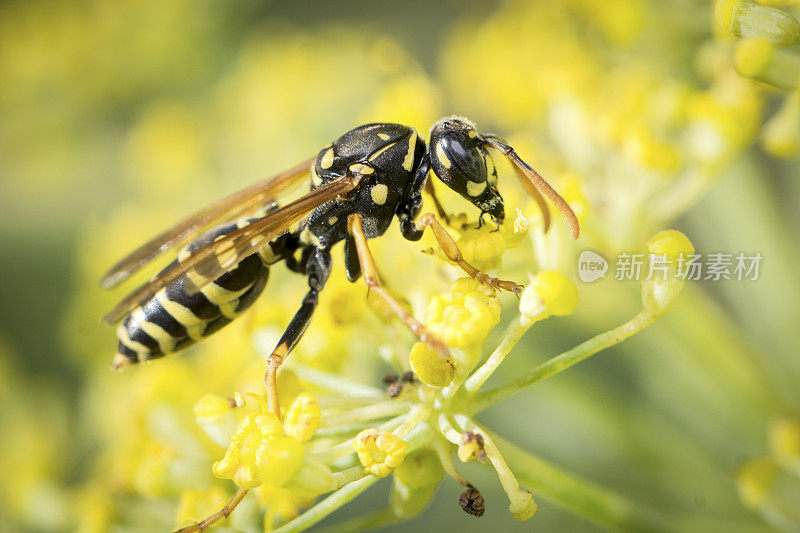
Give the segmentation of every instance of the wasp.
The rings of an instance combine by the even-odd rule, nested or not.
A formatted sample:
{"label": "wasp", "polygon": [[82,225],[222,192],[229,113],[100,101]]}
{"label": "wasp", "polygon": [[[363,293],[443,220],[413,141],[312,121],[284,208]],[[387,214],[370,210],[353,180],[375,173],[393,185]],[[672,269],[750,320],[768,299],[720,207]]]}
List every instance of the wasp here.
{"label": "wasp", "polygon": [[[170,249],[185,246],[168,266],[148,282],[138,287],[102,318],[104,323],[117,326],[118,350],[111,365],[116,369],[179,351],[221,329],[250,307],[265,288],[271,267],[282,261],[291,271],[307,276],[308,291],[268,359],[265,377],[268,410],[280,417],[276,372],[306,331],[332,269],[331,248],[344,240],[344,268],[351,283],[362,277],[369,290],[382,299],[418,338],[447,358],[448,350],[382,286],[368,240],[384,235],[396,216],[403,238],[416,242],[429,227],[447,258],[473,277],[495,289],[521,293],[522,285],[489,276],[467,262],[439,219],[447,220],[428,177],[430,173],[480,210],[480,223],[487,214],[498,225],[505,219],[503,199],[497,188],[498,176],[490,151],[506,156],[523,186],[541,206],[546,231],[550,222],[545,196],[559,209],[568,222],[574,239],[578,237],[580,224],[566,201],[509,145],[495,135],[479,134],[473,122],[461,117],[447,117],[434,124],[427,145],[414,128],[395,123],[371,123],[354,128],[320,150],[317,155],[284,172],[235,193],[195,213],[144,244],[113,266],[99,282],[105,290],[116,286],[146,264]],[[231,512],[247,491],[241,490],[222,511],[181,532],[202,530]],[[279,194],[310,180],[310,192],[282,206],[276,205]],[[423,203],[422,191],[431,194],[438,212],[420,215]]]}

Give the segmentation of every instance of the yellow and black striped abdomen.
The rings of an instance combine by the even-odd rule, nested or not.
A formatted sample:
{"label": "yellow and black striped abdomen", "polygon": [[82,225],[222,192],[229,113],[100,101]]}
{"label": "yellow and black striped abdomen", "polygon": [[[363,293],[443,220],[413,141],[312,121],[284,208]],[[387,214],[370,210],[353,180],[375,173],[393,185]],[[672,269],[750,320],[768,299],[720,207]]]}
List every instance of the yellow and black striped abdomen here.
{"label": "yellow and black striped abdomen", "polygon": [[[117,330],[118,353],[126,359],[117,360],[135,363],[157,358],[182,349],[210,335],[229,323],[251,305],[264,289],[269,276],[269,265],[280,259],[272,252],[270,243],[261,253],[254,254],[244,259],[234,268],[208,284],[199,292],[189,295],[185,289],[185,278],[178,279],[157,293],[153,298],[126,317]],[[179,258],[208,244],[234,231],[249,221],[223,225],[210,231],[193,242],[179,254]]]}

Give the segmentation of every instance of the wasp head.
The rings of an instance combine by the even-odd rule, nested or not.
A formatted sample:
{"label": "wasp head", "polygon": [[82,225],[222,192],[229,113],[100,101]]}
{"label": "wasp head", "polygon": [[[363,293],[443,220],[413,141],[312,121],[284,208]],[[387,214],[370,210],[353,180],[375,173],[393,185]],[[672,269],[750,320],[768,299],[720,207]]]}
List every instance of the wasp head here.
{"label": "wasp head", "polygon": [[490,155],[483,149],[484,141],[476,130],[474,124],[465,118],[451,117],[440,120],[433,126],[430,136],[430,154],[431,166],[435,174],[443,183],[480,209],[482,213],[490,214],[497,222],[502,222],[505,216],[503,200],[497,189],[497,175]]}

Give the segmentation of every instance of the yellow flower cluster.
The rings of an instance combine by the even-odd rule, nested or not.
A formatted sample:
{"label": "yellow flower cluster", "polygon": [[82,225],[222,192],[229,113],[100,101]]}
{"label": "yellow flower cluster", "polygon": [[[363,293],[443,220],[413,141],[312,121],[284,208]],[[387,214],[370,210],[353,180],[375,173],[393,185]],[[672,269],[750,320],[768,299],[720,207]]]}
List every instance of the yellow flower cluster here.
{"label": "yellow flower cluster", "polygon": [[426,324],[430,331],[450,347],[467,348],[483,342],[500,319],[501,305],[499,300],[492,289],[472,278],[460,278],[451,285],[449,292],[432,297],[427,307]]}

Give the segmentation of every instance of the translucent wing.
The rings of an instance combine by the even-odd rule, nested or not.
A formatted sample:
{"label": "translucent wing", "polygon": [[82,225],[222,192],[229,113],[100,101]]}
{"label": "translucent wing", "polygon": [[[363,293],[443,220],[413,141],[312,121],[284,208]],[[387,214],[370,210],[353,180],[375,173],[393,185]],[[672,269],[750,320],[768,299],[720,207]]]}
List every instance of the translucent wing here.
{"label": "translucent wing", "polygon": [[256,252],[277,236],[285,232],[288,227],[300,220],[316,208],[355,188],[360,178],[348,176],[320,187],[279,209],[217,240],[172,264],[149,282],[141,286],[126,297],[113,309],[103,317],[102,322],[112,325],[118,322],[137,307],[145,303],[164,287],[183,276],[184,290],[189,293],[197,292],[209,283],[237,265],[240,261]]}
{"label": "translucent wing", "polygon": [[578,219],[568,204],[553,188],[508,145],[499,139],[491,135],[485,135],[484,139],[490,146],[504,155],[511,161],[518,177],[525,188],[534,198],[542,209],[545,219],[545,224],[549,227],[549,213],[541,195],[552,201],[566,219],[574,239],[578,238],[580,230]]}
{"label": "translucent wing", "polygon": [[226,222],[239,217],[243,214],[252,211],[258,206],[265,205],[277,195],[308,175],[315,158],[311,158],[271,178],[254,184],[198,211],[152,239],[141,246],[110,268],[100,281],[100,287],[107,290],[113,288],[149,262],[173,247],[183,245],[195,238],[212,224]]}

